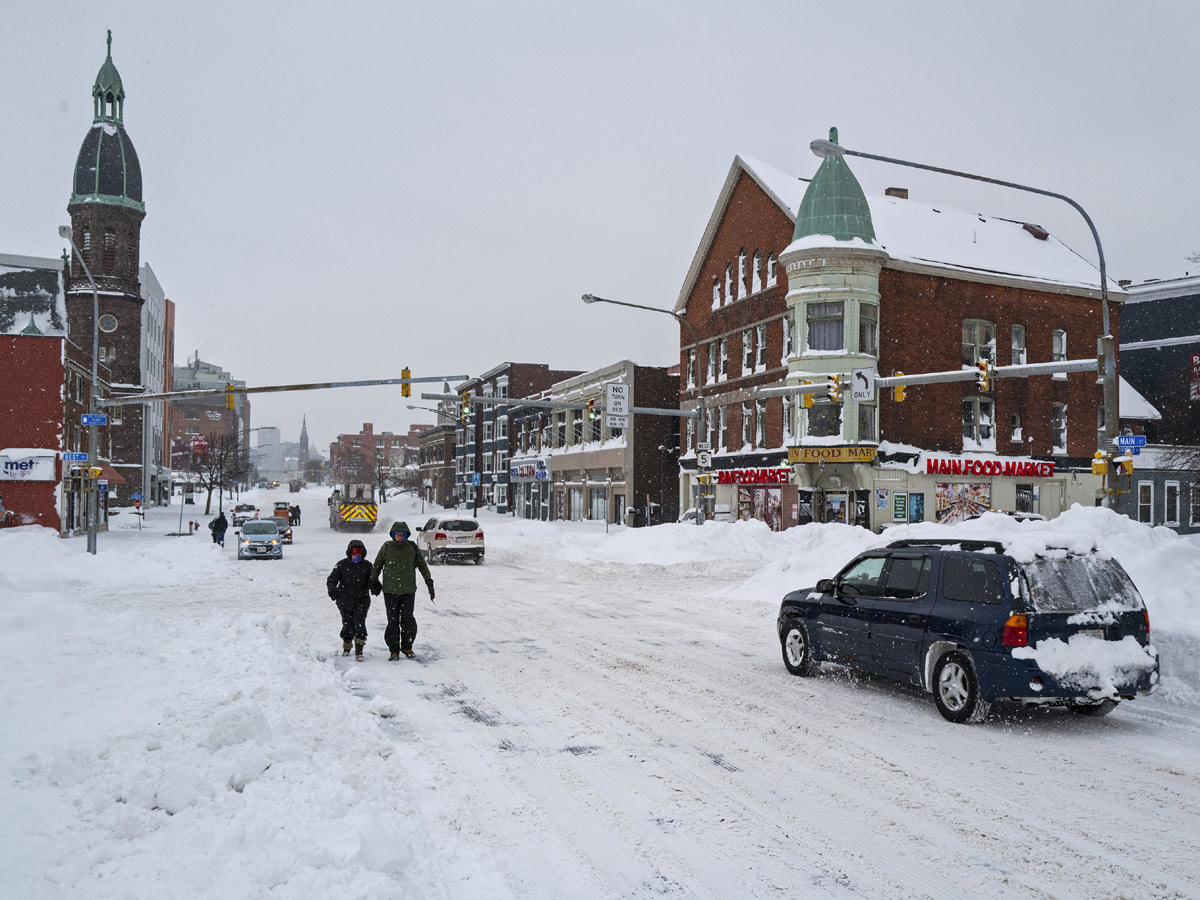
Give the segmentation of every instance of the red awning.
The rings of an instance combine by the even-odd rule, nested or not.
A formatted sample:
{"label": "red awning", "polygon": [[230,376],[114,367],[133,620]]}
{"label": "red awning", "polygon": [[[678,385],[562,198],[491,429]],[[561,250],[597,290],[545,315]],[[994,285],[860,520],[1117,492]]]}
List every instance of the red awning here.
{"label": "red awning", "polygon": [[107,480],[110,485],[123,485],[127,483],[126,479],[114,469],[111,465],[104,463],[98,464],[102,472],[101,477]]}

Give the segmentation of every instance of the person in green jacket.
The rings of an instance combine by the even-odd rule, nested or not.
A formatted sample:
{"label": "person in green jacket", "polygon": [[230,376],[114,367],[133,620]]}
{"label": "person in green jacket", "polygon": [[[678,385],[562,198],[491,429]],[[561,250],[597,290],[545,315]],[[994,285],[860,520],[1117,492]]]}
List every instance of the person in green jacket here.
{"label": "person in green jacket", "polygon": [[420,569],[432,602],[434,598],[434,587],[428,567],[414,543],[409,538],[411,532],[406,522],[396,521],[389,530],[390,540],[379,549],[373,565],[371,590],[376,595],[383,591],[388,623],[384,637],[391,653],[390,660],[398,660],[401,653],[410,658],[414,656],[412,648],[417,632],[417,623],[414,616],[416,584],[416,570]]}

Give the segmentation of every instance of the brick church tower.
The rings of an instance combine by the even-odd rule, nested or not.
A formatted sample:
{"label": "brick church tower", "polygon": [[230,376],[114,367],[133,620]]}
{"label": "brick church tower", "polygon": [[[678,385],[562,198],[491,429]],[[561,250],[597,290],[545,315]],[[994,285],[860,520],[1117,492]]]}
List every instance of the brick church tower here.
{"label": "brick church tower", "polygon": [[[108,34],[108,54],[93,85],[94,120],[79,149],[68,210],[75,241],[99,290],[99,358],[111,370],[113,397],[145,392],[141,358],[142,300],[140,281],[140,227],[145,214],[140,163],[123,123],[125,93],[120,76],[111,58],[111,30]],[[143,405],[108,409],[111,426],[111,447],[101,447],[92,457],[108,458],[128,483],[126,494],[142,486]],[[93,332],[93,297],[90,282],[77,260],[73,258],[66,293],[68,333],[72,342],[90,354]]]}

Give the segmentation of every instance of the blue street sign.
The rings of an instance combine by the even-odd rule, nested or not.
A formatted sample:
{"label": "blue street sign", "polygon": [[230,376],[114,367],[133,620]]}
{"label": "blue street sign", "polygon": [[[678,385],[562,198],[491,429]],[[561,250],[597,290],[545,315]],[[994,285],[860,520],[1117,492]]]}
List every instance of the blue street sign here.
{"label": "blue street sign", "polygon": [[473,473],[472,478],[472,486],[479,486],[481,482],[479,473]]}
{"label": "blue street sign", "polygon": [[88,460],[88,453],[62,453],[62,460],[66,462],[80,462]]}
{"label": "blue street sign", "polygon": [[86,426],[97,425],[107,425],[107,414],[100,413],[90,414],[84,414],[81,415],[82,424]]}
{"label": "blue street sign", "polygon": [[1146,445],[1146,437],[1143,435],[1120,435],[1116,437],[1116,445],[1121,448],[1142,447]]}
{"label": "blue street sign", "polygon": [[142,492],[138,491],[130,495],[130,499],[135,500],[140,500],[144,499]]}

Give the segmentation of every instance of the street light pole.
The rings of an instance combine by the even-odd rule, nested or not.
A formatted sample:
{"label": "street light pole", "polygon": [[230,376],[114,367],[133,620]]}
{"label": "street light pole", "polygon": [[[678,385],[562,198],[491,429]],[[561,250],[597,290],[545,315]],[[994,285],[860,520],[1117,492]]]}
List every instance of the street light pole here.
{"label": "street light pole", "polygon": [[[98,449],[98,428],[95,417],[98,412],[98,337],[99,333],[98,288],[88,267],[73,239],[71,226],[60,226],[58,230],[60,237],[69,242],[75,255],[79,260],[90,285],[93,298],[93,330],[90,401],[89,406],[89,452],[93,458],[89,462],[89,466],[93,463],[98,463],[100,455]],[[99,505],[98,488],[93,488],[89,493],[89,509],[87,543],[87,552],[93,555],[97,552]]]}
{"label": "street light pole", "polygon": [[[582,295],[583,302],[589,304],[598,302],[655,312],[668,315],[687,328],[691,336],[698,366],[699,342],[695,329],[684,316],[672,310],[621,301],[602,298],[589,293]],[[697,443],[707,435],[705,398],[698,385],[697,390]],[[700,466],[698,458],[697,465],[696,507],[696,524],[702,525],[705,518],[705,511],[701,501],[703,488],[700,479],[707,468]]]}
{"label": "street light pole", "polygon": [[[997,185],[1062,200],[1070,205],[1084,218],[1095,242],[1099,263],[1102,320],[1102,333],[1098,340],[1098,349],[1103,358],[1103,394],[1104,428],[1103,444],[1098,448],[1107,457],[1111,455],[1119,425],[1118,388],[1116,365],[1115,340],[1111,333],[1105,256],[1098,232],[1091,218],[1079,203],[1063,194],[1016,183],[960,171],[848,149],[831,140],[817,139],[810,143],[811,152],[822,158],[831,155],[853,156]],[[1102,504],[1106,507],[1113,507],[1113,495],[1105,493]]]}

